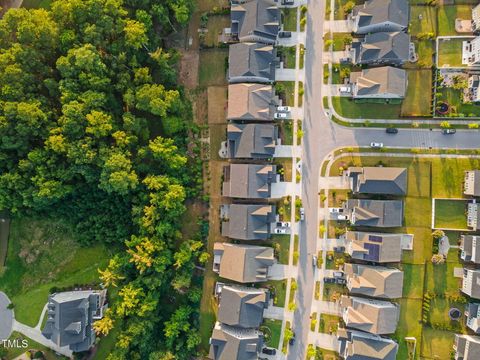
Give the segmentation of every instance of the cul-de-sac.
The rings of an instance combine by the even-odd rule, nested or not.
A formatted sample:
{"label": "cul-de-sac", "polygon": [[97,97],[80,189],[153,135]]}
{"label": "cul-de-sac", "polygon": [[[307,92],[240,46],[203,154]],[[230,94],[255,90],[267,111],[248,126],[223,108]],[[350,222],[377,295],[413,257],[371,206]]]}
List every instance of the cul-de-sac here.
{"label": "cul-de-sac", "polygon": [[341,360],[480,360],[480,0],[0,0],[0,360]]}

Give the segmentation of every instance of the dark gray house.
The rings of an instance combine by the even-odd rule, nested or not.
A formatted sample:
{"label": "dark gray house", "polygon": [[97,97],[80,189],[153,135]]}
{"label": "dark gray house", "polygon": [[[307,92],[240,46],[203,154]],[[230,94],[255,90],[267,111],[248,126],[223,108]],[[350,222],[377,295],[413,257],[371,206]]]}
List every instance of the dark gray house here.
{"label": "dark gray house", "polygon": [[270,238],[271,228],[271,223],[275,222],[276,214],[276,209],[275,205],[265,204],[232,204],[228,206],[228,219],[222,220],[222,236],[243,240],[264,240]]}
{"label": "dark gray house", "polygon": [[406,31],[409,23],[409,4],[408,0],[366,0],[364,4],[355,6],[352,12],[353,32],[357,34],[364,34],[382,32],[391,32]]}
{"label": "dark gray house", "polygon": [[406,195],[407,189],[407,168],[383,167],[352,167],[348,169],[347,174],[351,180],[351,189],[354,194],[379,194],[403,196]]}
{"label": "dark gray house", "polygon": [[480,337],[476,336],[467,335],[455,334],[455,342],[453,348],[455,352],[454,360],[478,360],[480,352]]}
{"label": "dark gray house", "polygon": [[92,326],[94,321],[102,318],[105,308],[106,290],[98,291],[89,290],[87,291],[72,291],[53,294],[49,296],[47,307],[47,320],[42,332],[43,336],[50,340],[60,347],[67,346],[74,352],[81,352],[89,350],[95,343],[96,336]]}
{"label": "dark gray house", "polygon": [[271,165],[267,164],[263,165],[251,164],[231,164],[224,167],[224,181],[222,187],[222,195],[227,197],[251,199],[266,199],[271,198],[271,184],[277,182],[276,165]]}
{"label": "dark gray house", "polygon": [[228,77],[229,83],[263,83],[270,84],[275,81],[275,70],[278,64],[278,59],[276,55],[276,50],[273,46],[257,43],[247,42],[230,45],[229,50],[229,72]]}
{"label": "dark gray house", "polygon": [[279,100],[274,91],[271,85],[248,83],[240,83],[238,84],[231,84],[228,88],[228,106],[227,119],[237,121],[272,121],[276,108],[279,103]]}
{"label": "dark gray house", "polygon": [[353,41],[351,47],[351,54],[352,62],[356,65],[387,65],[400,66],[409,60],[409,52],[410,36],[403,32],[396,32],[390,33],[382,32],[380,33],[367,34],[363,39]]}
{"label": "dark gray house", "polygon": [[241,42],[257,42],[267,44],[275,44],[280,27],[281,14],[279,9],[274,1],[270,0],[258,0],[254,1],[250,1],[237,4],[232,4],[231,9],[231,33],[232,37]]}
{"label": "dark gray house", "polygon": [[391,339],[368,333],[354,330],[338,329],[337,334],[339,342],[339,353],[342,358],[346,360],[396,360],[398,349],[398,344]]}
{"label": "dark gray house", "polygon": [[230,123],[227,127],[227,158],[246,159],[267,159],[273,157],[278,139],[278,129],[276,126],[268,124],[236,124]]}
{"label": "dark gray house", "polygon": [[461,259],[467,262],[472,262],[476,264],[480,264],[480,236],[474,235],[461,235],[461,242],[460,246],[461,252]]}
{"label": "dark gray house", "polygon": [[234,327],[217,322],[214,327],[210,341],[210,347],[209,358],[215,360],[257,360],[260,351],[263,345],[263,337],[262,333],[255,329],[245,329]]}
{"label": "dark gray house", "polygon": [[401,227],[403,223],[403,200],[381,200],[359,199],[349,199],[344,204],[344,211],[348,218],[351,224],[355,226],[376,227],[386,228],[391,227]]}
{"label": "dark gray house", "polygon": [[480,299],[480,270],[476,270],[464,268],[463,271],[462,288],[462,292],[474,299]]}
{"label": "dark gray house", "polygon": [[269,295],[268,290],[248,287],[244,287],[233,285],[224,285],[221,290],[220,298],[217,317],[218,321],[227,325],[243,328],[259,328],[263,320],[264,309],[268,308]]}

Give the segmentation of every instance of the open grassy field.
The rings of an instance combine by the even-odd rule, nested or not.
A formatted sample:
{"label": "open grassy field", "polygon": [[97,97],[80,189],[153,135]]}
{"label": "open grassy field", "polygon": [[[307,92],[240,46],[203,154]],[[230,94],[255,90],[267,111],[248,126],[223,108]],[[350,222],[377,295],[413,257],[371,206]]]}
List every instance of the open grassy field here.
{"label": "open grassy field", "polygon": [[435,202],[435,228],[462,229],[467,229],[466,212],[467,205],[467,201],[461,200],[448,200],[437,199]]}
{"label": "open grassy field", "polygon": [[438,51],[438,67],[463,67],[466,65],[462,65],[462,44],[465,39],[451,39],[449,40],[439,40]]}
{"label": "open grassy field", "polygon": [[436,33],[437,23],[436,7],[428,6],[421,6],[411,5],[410,8],[410,17],[411,21],[410,23],[409,32],[412,36],[416,36],[422,33]]}
{"label": "open grassy field", "polygon": [[408,75],[408,83],[406,96],[401,106],[401,116],[431,116],[432,86],[432,70],[414,70],[412,69],[407,71]]}
{"label": "open grassy field", "polygon": [[400,116],[401,108],[400,104],[365,103],[357,103],[346,97],[340,97],[332,97],[332,103],[337,113],[342,116],[348,118],[362,118],[366,119],[385,118],[397,118]]}
{"label": "open grassy field", "polygon": [[471,19],[471,6],[467,5],[446,5],[438,7],[438,36],[455,35],[459,35],[455,30],[455,19],[459,18],[464,20]]}
{"label": "open grassy field", "polygon": [[11,224],[10,239],[5,271],[0,277],[0,288],[6,292],[15,306],[16,320],[30,326],[36,326],[51,289],[55,287],[68,287],[77,284],[99,284],[98,269],[105,267],[108,262],[109,252],[105,247],[99,245],[83,248],[78,245],[70,229],[66,225],[54,220],[20,219],[14,219]]}
{"label": "open grassy field", "polygon": [[228,49],[211,49],[209,50],[202,50],[200,53],[199,78],[199,87],[205,87],[215,85],[227,85],[226,72],[226,67],[228,56]]}

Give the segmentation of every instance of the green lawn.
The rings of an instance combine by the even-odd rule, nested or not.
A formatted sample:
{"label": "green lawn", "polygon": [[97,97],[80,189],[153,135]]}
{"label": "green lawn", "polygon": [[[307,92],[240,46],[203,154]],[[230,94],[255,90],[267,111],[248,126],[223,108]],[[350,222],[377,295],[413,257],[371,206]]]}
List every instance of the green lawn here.
{"label": "green lawn", "polygon": [[467,19],[471,19],[471,6],[467,5],[451,5],[445,6],[438,6],[438,35],[442,36],[449,35],[458,35],[455,30],[455,19],[459,18],[467,20]]}
{"label": "green lawn", "polygon": [[401,116],[431,116],[432,86],[432,70],[414,70],[412,69],[407,71],[408,75],[408,82],[407,93],[401,107]]}
{"label": "green lawn", "polygon": [[8,241],[10,229],[10,220],[5,217],[0,216],[0,267],[0,271],[2,270],[6,260],[8,245]]}
{"label": "green lawn", "polygon": [[460,294],[459,289],[461,286],[461,279],[453,277],[453,271],[455,267],[462,267],[462,264],[458,260],[455,262],[446,262],[442,264],[434,265],[430,262],[426,264],[426,275],[425,290],[432,292],[439,295],[444,296],[445,294],[456,295]]}
{"label": "green lawn", "polygon": [[433,40],[414,40],[416,50],[418,57],[418,61],[415,65],[416,68],[425,68],[430,69],[434,65],[434,61],[435,43]]}
{"label": "green lawn", "polygon": [[219,36],[224,28],[229,28],[231,23],[230,21],[230,17],[226,15],[217,15],[213,16],[209,16],[207,26],[208,31],[205,35],[204,44],[208,46],[214,46],[219,45]]}
{"label": "green lawn", "polygon": [[373,119],[378,118],[397,118],[400,116],[401,106],[400,104],[369,103],[358,103],[346,97],[340,97],[332,97],[332,103],[335,109],[338,114],[347,118]]}
{"label": "green lawn", "polygon": [[[425,266],[422,264],[413,265],[415,264],[402,264],[400,269],[404,272],[403,291],[403,297],[411,299],[422,299],[423,296],[425,271]],[[427,241],[427,239],[424,240]]]}
{"label": "green lawn", "polygon": [[279,46],[278,48],[277,46],[277,52],[278,56],[282,59],[284,68],[290,69],[294,69],[296,65],[296,46],[288,47]]}
{"label": "green lawn", "polygon": [[341,318],[338,316],[326,314],[321,313],[320,316],[319,328],[319,332],[323,333],[334,334],[337,332]]}
{"label": "green lawn", "polygon": [[10,340],[17,341],[21,343],[23,340],[27,340],[28,344],[28,348],[17,347],[19,348],[11,347],[6,348],[5,359],[13,359],[23,354],[28,350],[38,350],[43,352],[46,360],[54,360],[67,359],[66,357],[57,355],[51,350],[48,348],[19,333],[17,332],[13,332],[10,337]]}
{"label": "green lawn", "polygon": [[283,18],[283,22],[284,30],[287,31],[297,31],[297,8],[284,8],[283,10],[282,8]]}
{"label": "green lawn", "polygon": [[[352,0],[335,0],[334,20],[345,20],[348,14],[344,11],[344,5],[348,3],[348,2]],[[359,2],[354,0],[354,2],[359,3]]]}
{"label": "green lawn", "polygon": [[282,145],[292,145],[293,143],[293,121],[287,120],[285,121],[281,121],[279,124],[279,130],[280,136],[282,143]]}
{"label": "green lawn", "polygon": [[412,36],[416,36],[422,33],[436,33],[436,21],[437,23],[436,14],[436,7],[430,6],[410,6],[410,23],[409,32]]}
{"label": "green lawn", "polygon": [[98,284],[98,269],[107,266],[109,255],[107,249],[102,246],[90,246],[86,248],[80,247],[76,242],[71,231],[66,225],[54,220],[14,219],[11,224],[9,246],[5,271],[0,278],[0,288],[6,292],[15,306],[15,314],[17,320],[30,326],[36,326],[42,310],[47,300],[51,287],[67,287],[77,284]]}
{"label": "green lawn", "polygon": [[315,360],[337,360],[341,359],[338,353],[334,351],[329,350],[320,348],[321,347],[317,347],[316,350],[316,355]]}
{"label": "green lawn", "polygon": [[283,105],[288,106],[294,106],[294,96],[295,82],[293,81],[280,81],[282,82],[277,82],[276,86],[277,94],[279,94],[284,101]]}
{"label": "green lawn", "polygon": [[438,200],[438,198],[435,202],[435,227],[438,228],[463,229],[467,229],[466,213],[467,201],[461,200]]}
{"label": "green lawn", "polygon": [[[426,359],[451,359],[450,355],[454,343],[454,339],[455,333],[451,331],[438,330],[425,327],[423,331],[423,339],[421,349],[421,356]],[[418,342],[417,344],[417,350],[418,348]]]}
{"label": "green lawn", "polygon": [[265,287],[271,288],[275,293],[274,299],[274,304],[275,306],[284,307],[285,305],[286,289],[287,285],[287,281],[286,279],[284,280],[270,280],[264,283]]}
{"label": "green lawn", "polygon": [[[333,51],[341,51],[345,50],[347,42],[351,43],[352,37],[350,33],[333,33]],[[329,50],[329,46],[326,46],[329,44],[325,44],[324,50]]]}
{"label": "green lawn", "polygon": [[272,236],[272,241],[274,245],[275,250],[278,255],[278,259],[280,264],[288,264],[289,256],[290,235],[285,235],[277,234]]}
{"label": "green lawn", "polygon": [[398,326],[396,331],[392,338],[396,340],[399,344],[399,350],[397,355],[397,359],[408,359],[408,355],[407,344],[404,337],[415,337],[417,341],[417,359],[418,357],[419,348],[422,338],[422,326],[421,322],[422,306],[422,301],[414,299],[405,299],[405,298],[398,301],[400,308],[400,317]]}
{"label": "green lawn", "polygon": [[200,53],[199,76],[199,87],[206,87],[214,85],[227,85],[226,72],[226,67],[228,55],[228,49],[212,49],[208,50],[202,50]]}
{"label": "green lawn", "polygon": [[462,103],[462,97],[461,90],[457,90],[452,88],[444,88],[439,90],[442,95],[442,97],[438,100],[447,102],[450,106],[449,113],[448,115],[453,116],[459,115],[464,116],[480,116],[480,106],[474,104]]}
{"label": "green lawn", "polygon": [[267,333],[268,331],[268,337],[266,340],[266,344],[270,347],[274,348],[278,348],[280,341],[281,333],[282,321],[278,320],[264,319],[264,321],[260,329],[261,330],[267,328],[268,328]]}
{"label": "green lawn", "polygon": [[23,0],[22,5],[22,7],[29,9],[33,9],[40,8],[50,9],[50,8],[52,1],[53,0]]}
{"label": "green lawn", "polygon": [[462,46],[464,39],[452,39],[450,40],[440,40],[438,47],[438,67],[463,67],[466,65],[462,65]]}
{"label": "green lawn", "polygon": [[108,354],[114,350],[116,343],[118,334],[119,335],[121,328],[121,324],[117,324],[110,332],[106,337],[102,337],[98,345],[97,350],[92,360],[103,360],[107,358]]}

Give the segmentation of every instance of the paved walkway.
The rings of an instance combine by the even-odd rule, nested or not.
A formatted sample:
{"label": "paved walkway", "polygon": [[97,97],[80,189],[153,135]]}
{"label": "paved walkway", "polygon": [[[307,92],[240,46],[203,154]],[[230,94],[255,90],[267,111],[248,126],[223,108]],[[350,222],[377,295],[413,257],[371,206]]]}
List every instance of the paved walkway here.
{"label": "paved walkway", "polygon": [[10,303],[11,303],[9,299],[5,293],[0,292],[0,340],[5,340],[9,338],[11,334],[14,319],[14,315],[13,310],[7,308]]}
{"label": "paved walkway", "polygon": [[348,33],[352,32],[352,21],[346,20],[335,20],[331,21],[325,21],[324,26],[325,31],[330,31],[336,33]]}

